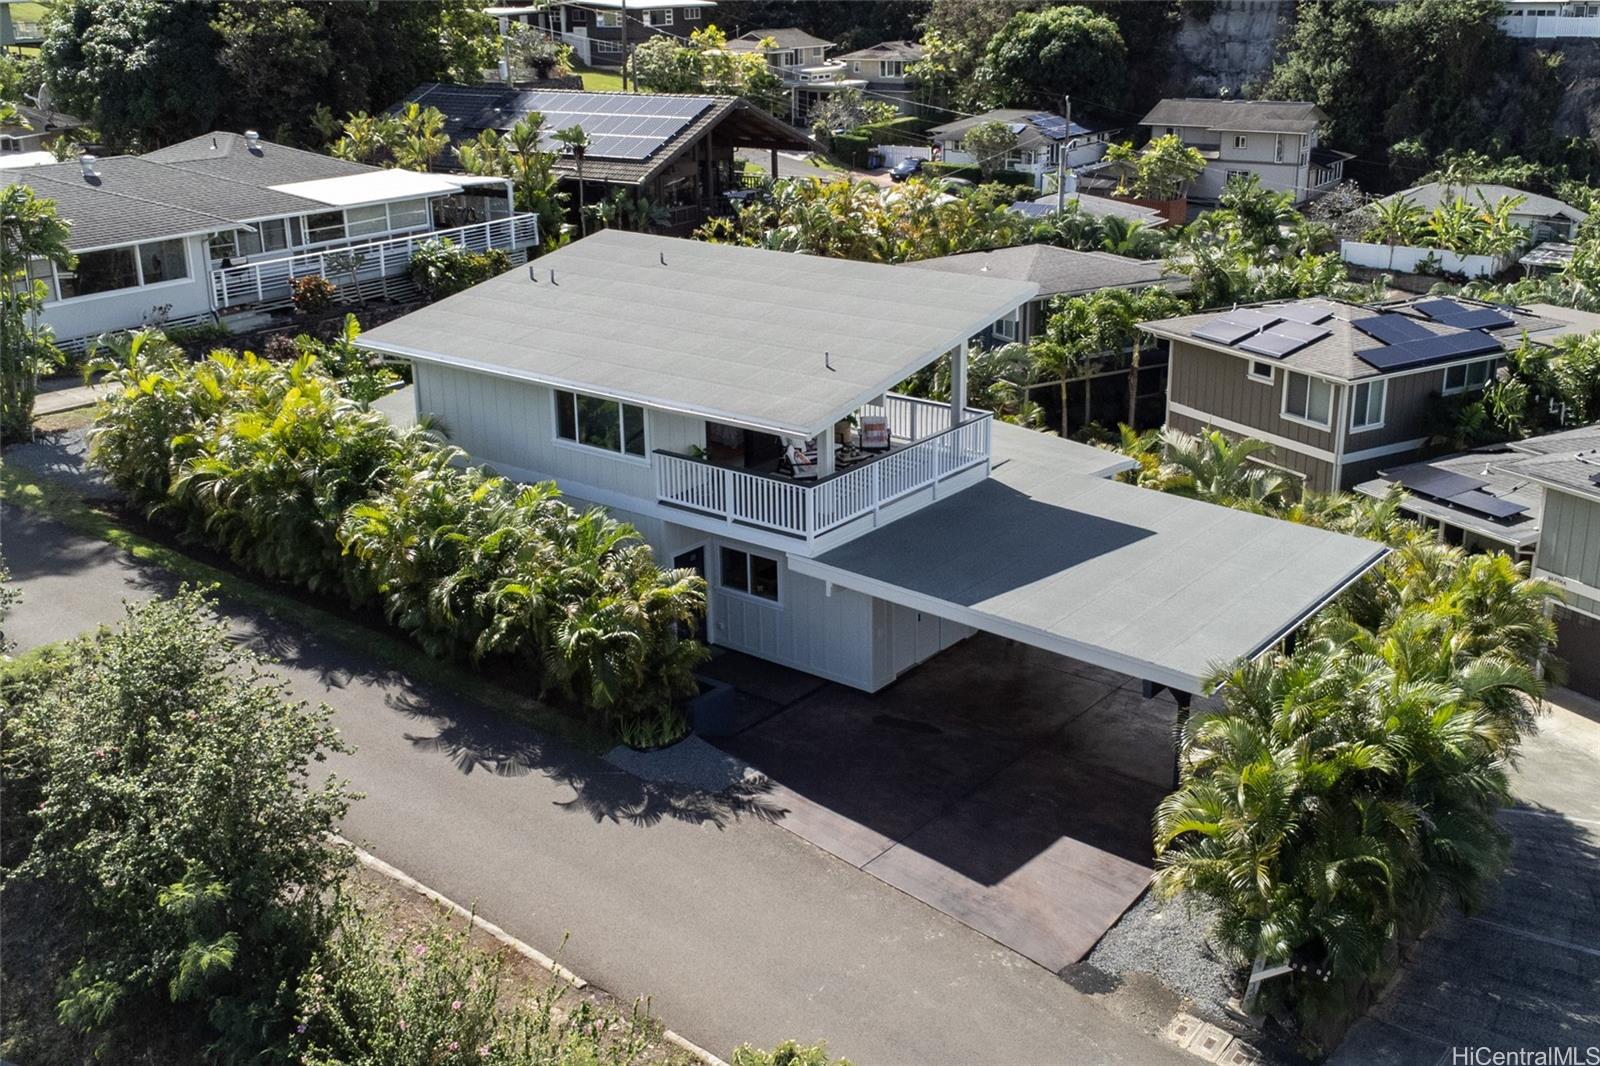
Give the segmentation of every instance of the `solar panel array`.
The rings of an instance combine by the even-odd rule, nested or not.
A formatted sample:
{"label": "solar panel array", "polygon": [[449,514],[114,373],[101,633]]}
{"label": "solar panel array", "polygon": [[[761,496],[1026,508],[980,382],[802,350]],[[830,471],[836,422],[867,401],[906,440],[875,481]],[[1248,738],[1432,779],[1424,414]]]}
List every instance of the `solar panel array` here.
{"label": "solar panel array", "polygon": [[1314,301],[1303,301],[1275,307],[1274,311],[1286,320],[1307,325],[1314,325],[1324,322],[1333,317],[1333,307]]}
{"label": "solar panel array", "polygon": [[1381,371],[1422,366],[1475,355],[1501,351],[1503,347],[1493,338],[1475,331],[1449,334],[1432,334],[1424,331],[1423,336],[1414,339],[1363,350],[1356,353],[1364,362]]}
{"label": "solar panel array", "polygon": [[[1257,354],[1280,359],[1331,334],[1331,328],[1283,318],[1274,313],[1282,309],[1273,306],[1266,311],[1247,309],[1236,309],[1192,331],[1191,336],[1239,348]],[[1301,317],[1309,317],[1309,313],[1303,313]]]}
{"label": "solar panel array", "polygon": [[1425,338],[1434,335],[1417,321],[1406,316],[1393,313],[1381,313],[1370,317],[1352,320],[1352,325],[1363,333],[1386,344],[1393,345]]}
{"label": "solar panel array", "polygon": [[1493,519],[1507,519],[1527,512],[1527,506],[1494,495],[1487,490],[1488,481],[1424,465],[1415,465],[1394,470],[1386,476],[1415,494]]}
{"label": "solar panel array", "polygon": [[1067,139],[1070,134],[1069,126],[1064,118],[1050,113],[1039,113],[1027,115],[1027,121],[1036,127],[1048,138],[1059,141]]}
{"label": "solar panel array", "polygon": [[1412,306],[1433,320],[1461,329],[1496,329],[1514,325],[1514,319],[1493,308],[1473,307],[1448,299],[1438,298],[1419,302]]}
{"label": "solar panel array", "polygon": [[542,114],[545,120],[539,148],[547,151],[566,152],[565,147],[551,138],[555,131],[580,125],[589,136],[588,158],[644,161],[672,140],[715,103],[710,98],[543,90],[501,91],[490,96],[483,88],[438,86],[430,89],[418,102],[443,110],[452,128],[507,130],[530,111]]}

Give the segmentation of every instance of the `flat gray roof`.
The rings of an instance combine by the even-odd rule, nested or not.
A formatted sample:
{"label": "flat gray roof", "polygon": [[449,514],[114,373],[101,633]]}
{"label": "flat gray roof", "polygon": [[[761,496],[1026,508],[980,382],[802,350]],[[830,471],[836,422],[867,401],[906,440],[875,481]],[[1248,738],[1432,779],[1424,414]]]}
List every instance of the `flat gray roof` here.
{"label": "flat gray roof", "polygon": [[1040,296],[1075,295],[1111,288],[1131,289],[1158,286],[1186,292],[1191,282],[1186,276],[1166,273],[1163,260],[1139,260],[1102,251],[1080,251],[1044,244],[1025,244],[992,250],[966,252],[905,263],[904,267],[939,271],[975,277],[1004,278],[1037,283]]}
{"label": "flat gray roof", "polygon": [[360,345],[389,354],[577,390],[801,438],[813,436],[1030,299],[1038,290],[1032,283],[968,277],[606,229],[505,274],[361,334]]}
{"label": "flat gray roof", "polygon": [[814,559],[790,557],[790,569],[1153,682],[1196,693],[1214,665],[1259,655],[1383,557],[1387,549],[1377,543],[1082,474],[1068,440],[996,424],[992,477]]}

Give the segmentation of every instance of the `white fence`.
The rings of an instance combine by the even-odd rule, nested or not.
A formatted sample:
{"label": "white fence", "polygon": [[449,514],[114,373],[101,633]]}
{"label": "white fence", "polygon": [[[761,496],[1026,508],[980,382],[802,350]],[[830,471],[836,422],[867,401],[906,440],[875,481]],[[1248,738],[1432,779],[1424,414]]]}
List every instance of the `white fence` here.
{"label": "white fence", "polygon": [[493,248],[514,251],[538,243],[537,216],[528,213],[442,230],[435,230],[358,244],[323,249],[217,269],[211,272],[212,302],[218,310],[236,307],[281,305],[289,302],[294,279],[319,274],[344,289],[350,288],[350,272],[336,265],[338,257],[354,255],[361,259],[355,272],[357,287],[365,291],[375,283],[406,273],[417,247],[429,241],[444,239],[475,252]]}
{"label": "white fence", "polygon": [[1600,38],[1600,16],[1504,16],[1499,23],[1501,30],[1509,36],[1517,38],[1547,39],[1568,38]]}
{"label": "white fence", "polygon": [[707,461],[658,451],[653,456],[658,500],[739,523],[810,540],[950,476],[987,461],[990,455],[992,415],[981,411],[959,425],[821,481],[800,481],[713,465]]}
{"label": "white fence", "polygon": [[926,161],[932,159],[932,148],[927,145],[878,145],[868,150],[879,155],[883,166],[892,167],[906,159],[920,159]]}
{"label": "white fence", "polygon": [[[1459,255],[1449,250],[1345,240],[1341,242],[1341,258],[1351,265],[1399,273],[1453,273],[1475,278],[1498,274],[1510,265],[1511,258],[1479,255]],[[1425,271],[1418,268],[1431,257],[1437,265]]]}

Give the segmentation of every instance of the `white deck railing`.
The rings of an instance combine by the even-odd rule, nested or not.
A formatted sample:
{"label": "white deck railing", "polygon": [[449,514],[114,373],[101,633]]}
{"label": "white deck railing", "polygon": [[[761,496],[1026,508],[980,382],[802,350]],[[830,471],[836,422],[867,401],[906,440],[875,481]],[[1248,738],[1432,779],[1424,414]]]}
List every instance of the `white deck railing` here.
{"label": "white deck railing", "polygon": [[363,282],[405,274],[417,248],[423,243],[442,238],[467,249],[481,252],[492,248],[513,251],[538,243],[537,215],[521,214],[467,225],[321,249],[215,269],[211,273],[212,299],[216,309],[285,302],[289,300],[294,279],[318,274],[343,287],[349,283],[348,272],[329,265],[328,258],[351,253],[365,257],[357,272],[358,280]]}
{"label": "white deck railing", "polygon": [[[904,447],[820,481],[804,481],[718,466],[705,460],[658,451],[653,455],[658,501],[737,523],[810,540],[951,476],[990,460],[992,414],[969,411],[969,418],[958,426],[948,428],[948,406],[913,401],[919,408],[904,417],[934,420],[933,408],[944,406],[946,428]],[[892,402],[911,398],[891,397],[890,409],[900,406]]]}
{"label": "white deck railing", "polygon": [[1509,36],[1519,38],[1547,39],[1600,37],[1600,16],[1537,16],[1503,16],[1499,22],[1500,29]]}

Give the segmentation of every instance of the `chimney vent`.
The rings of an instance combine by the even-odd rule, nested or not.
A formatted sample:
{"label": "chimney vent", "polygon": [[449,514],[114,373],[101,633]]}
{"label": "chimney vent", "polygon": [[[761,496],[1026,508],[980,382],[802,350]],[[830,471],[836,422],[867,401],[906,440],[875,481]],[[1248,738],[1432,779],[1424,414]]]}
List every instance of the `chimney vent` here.
{"label": "chimney vent", "polygon": [[97,162],[97,156],[86,153],[79,156],[79,160],[84,178],[98,177]]}
{"label": "chimney vent", "polygon": [[258,131],[251,129],[245,131],[244,136],[249,146],[253,148],[257,146],[260,139],[260,135]]}

